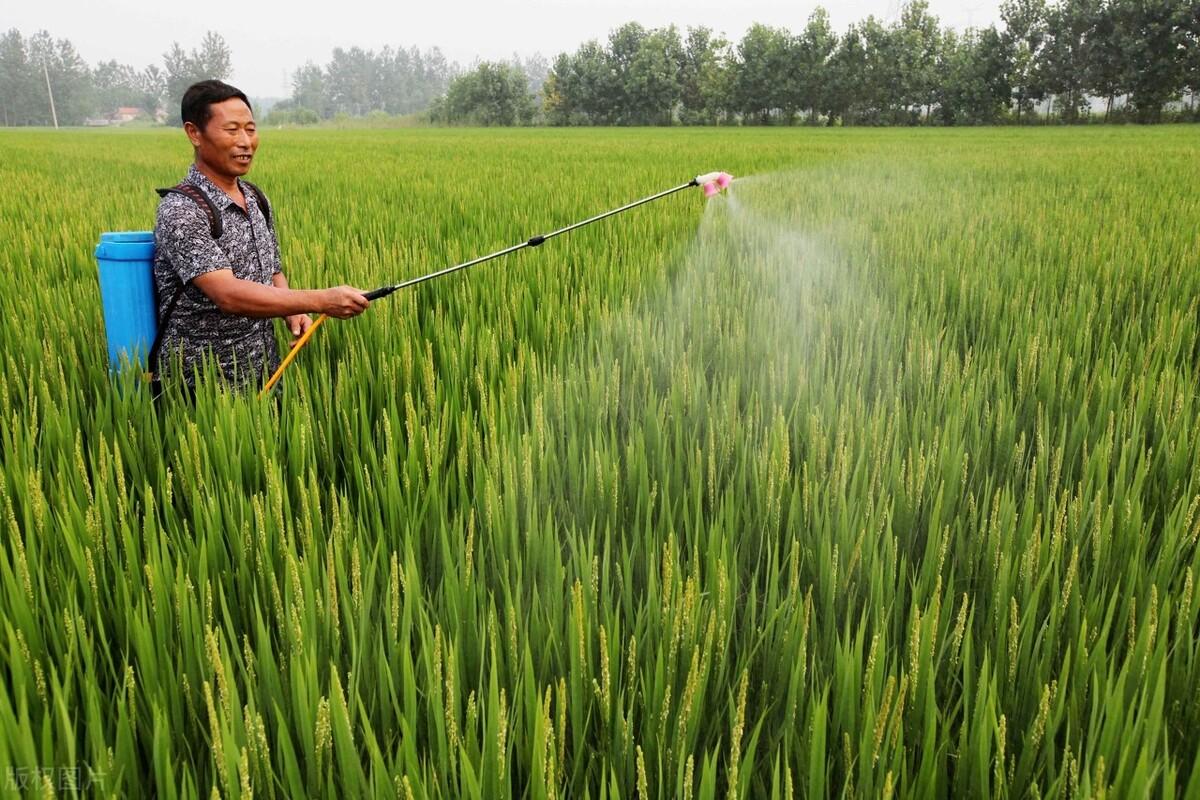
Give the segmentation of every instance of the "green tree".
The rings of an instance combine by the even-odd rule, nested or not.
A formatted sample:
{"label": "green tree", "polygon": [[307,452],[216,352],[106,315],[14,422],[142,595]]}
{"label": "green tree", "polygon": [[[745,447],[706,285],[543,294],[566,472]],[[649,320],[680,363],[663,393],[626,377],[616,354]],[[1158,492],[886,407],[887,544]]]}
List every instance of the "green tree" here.
{"label": "green tree", "polygon": [[610,54],[595,40],[588,40],[572,55],[564,54],[555,59],[545,86],[543,106],[551,124],[612,124],[619,121],[619,109],[618,102],[621,92]]}
{"label": "green tree", "polygon": [[918,121],[923,109],[927,118],[936,99],[937,81],[937,65],[940,57],[943,37],[937,17],[929,13],[927,0],[913,0],[903,6],[900,23],[893,34],[900,80],[898,103],[902,111],[911,114]]}
{"label": "green tree", "polygon": [[750,26],[738,45],[734,62],[731,105],[744,115],[746,120],[767,124],[773,112],[779,112],[785,122],[790,122],[798,104],[794,83],[793,57],[794,53],[793,38],[787,30],[758,24]]}
{"label": "green tree", "polygon": [[37,84],[33,67],[30,62],[25,39],[17,29],[10,29],[0,39],[0,112],[5,126],[20,126],[38,124],[41,120],[41,114],[34,108],[37,101]]}
{"label": "green tree", "polygon": [[94,114],[105,114],[120,106],[139,106],[140,94],[137,71],[128,65],[121,64],[114,59],[96,65],[92,71],[92,95],[90,112]]}
{"label": "green tree", "polygon": [[866,56],[865,71],[857,100],[860,121],[871,124],[911,123],[911,117],[902,110],[904,80],[900,58],[900,37],[895,28],[885,26],[875,16],[868,16],[860,29]]}
{"label": "green tree", "polygon": [[712,124],[718,121],[724,109],[726,92],[725,79],[729,53],[729,42],[706,27],[689,28],[683,44],[683,55],[679,70],[681,119],[686,124]]}
{"label": "green tree", "polygon": [[851,25],[841,39],[830,61],[828,87],[824,94],[824,111],[831,126],[836,120],[848,126],[859,121],[867,78],[867,60],[866,43],[858,25]]}
{"label": "green tree", "polygon": [[680,103],[681,95],[680,76],[684,61],[683,46],[676,27],[670,27],[652,30],[642,37],[626,73],[626,83],[623,93],[626,105],[624,112],[625,120],[633,124],[647,124],[668,125],[672,123],[675,107]]}
{"label": "green tree", "polygon": [[613,30],[610,34],[605,54],[605,59],[612,80],[599,82],[593,91],[605,118],[617,124],[629,124],[637,104],[632,95],[631,70],[645,39],[649,34],[646,28],[637,22],[629,22]]}
{"label": "green tree", "polygon": [[[48,123],[54,115],[60,125],[80,125],[91,110],[92,99],[91,71],[69,40],[52,38],[49,32],[42,30],[30,38],[28,48],[30,64],[36,76],[41,79],[41,93],[46,109],[44,120]],[[53,115],[50,109],[50,96],[52,92],[53,98]]]}
{"label": "green tree", "polygon": [[559,53],[551,64],[547,78],[543,86],[542,97],[542,108],[547,122],[552,125],[565,125],[570,123],[573,110],[572,105],[576,98],[577,89],[574,83],[572,56],[566,53]]}
{"label": "green tree", "polygon": [[1124,81],[1136,119],[1140,122],[1158,122],[1165,103],[1180,96],[1185,84],[1185,57],[1187,38],[1187,5],[1179,0],[1111,0],[1116,12],[1117,24],[1125,29],[1123,56],[1125,72]]}
{"label": "green tree", "polygon": [[507,126],[531,123],[534,111],[533,97],[528,88],[528,79],[521,68],[509,63],[483,61],[472,70],[453,79],[447,91],[443,107],[444,119],[453,124],[471,124],[489,126]]}
{"label": "green tree", "polygon": [[838,38],[831,27],[828,12],[819,5],[810,15],[797,43],[796,99],[798,107],[809,111],[811,122],[815,123],[820,110],[828,106],[826,95],[830,92],[831,60],[838,44]]}
{"label": "green tree", "polygon": [[993,25],[982,30],[968,29],[960,35],[947,30],[943,44],[943,53],[939,61],[937,85],[937,115],[942,124],[993,124],[1001,117],[1011,99],[1011,88],[1007,82],[1008,63],[1001,37]]}
{"label": "green tree", "polygon": [[1023,114],[1031,114],[1035,103],[1043,98],[1045,94],[1039,71],[1039,61],[1045,41],[1045,23],[1046,13],[1045,0],[1005,0],[1000,7],[1001,17],[1005,24],[1004,40],[1010,55],[1009,81],[1012,87],[1016,110],[1016,119],[1019,124]]}
{"label": "green tree", "polygon": [[294,107],[302,107],[312,110],[322,118],[331,117],[333,112],[326,87],[324,70],[310,60],[292,72],[291,79],[292,90],[291,101]]}
{"label": "green tree", "polygon": [[177,42],[173,42],[170,48],[164,55],[166,101],[171,110],[170,117],[176,125],[181,124],[179,107],[184,93],[189,86],[198,81],[207,79],[228,80],[232,72],[232,60],[231,51],[220,34],[209,30],[205,35],[199,48],[186,52]]}
{"label": "green tree", "polygon": [[332,58],[325,71],[325,77],[329,101],[333,114],[342,113],[354,116],[363,116],[376,107],[376,65],[374,55],[356,46],[345,49],[338,47],[333,50]]}
{"label": "green tree", "polygon": [[1193,119],[1197,119],[1200,109],[1197,104],[1197,96],[1200,92],[1200,3],[1193,2],[1185,6],[1183,17],[1184,21],[1184,31],[1183,82],[1190,94],[1190,112]]}
{"label": "green tree", "polygon": [[1111,0],[1101,4],[1097,11],[1094,25],[1091,31],[1084,74],[1085,91],[1106,100],[1104,121],[1108,121],[1111,115],[1115,98],[1127,92],[1127,71],[1125,67],[1124,52],[1127,47],[1128,30],[1119,17],[1119,8]]}
{"label": "green tree", "polygon": [[1040,72],[1044,88],[1057,99],[1063,119],[1068,122],[1078,121],[1081,109],[1087,107],[1087,69],[1091,59],[1090,52],[1094,45],[1093,33],[1096,28],[1101,6],[1100,0],[1060,0],[1047,9],[1045,44],[1041,55]]}
{"label": "green tree", "polygon": [[138,73],[136,79],[136,84],[139,90],[137,105],[152,116],[156,115],[165,102],[166,92],[166,73],[155,65],[148,65],[145,69]]}

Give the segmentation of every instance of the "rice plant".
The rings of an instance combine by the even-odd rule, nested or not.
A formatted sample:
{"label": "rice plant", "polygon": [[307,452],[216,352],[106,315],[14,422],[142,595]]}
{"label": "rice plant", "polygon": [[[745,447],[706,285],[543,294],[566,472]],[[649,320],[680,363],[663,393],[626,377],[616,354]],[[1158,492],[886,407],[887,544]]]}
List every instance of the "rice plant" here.
{"label": "rice plant", "polygon": [[203,385],[195,402],[155,403],[134,374],[109,375],[92,250],[100,232],[151,226],[158,187],[178,181],[189,155],[179,132],[0,132],[0,453],[0,779],[8,796],[164,797],[1200,797],[1200,299],[1200,145],[1190,129],[905,131],[735,130],[265,131],[253,179],[271,195],[291,285],[384,285],[487,253],[717,168],[745,177],[726,198],[674,197],[519,254],[379,301],[360,319],[326,325],[287,374],[279,403]]}

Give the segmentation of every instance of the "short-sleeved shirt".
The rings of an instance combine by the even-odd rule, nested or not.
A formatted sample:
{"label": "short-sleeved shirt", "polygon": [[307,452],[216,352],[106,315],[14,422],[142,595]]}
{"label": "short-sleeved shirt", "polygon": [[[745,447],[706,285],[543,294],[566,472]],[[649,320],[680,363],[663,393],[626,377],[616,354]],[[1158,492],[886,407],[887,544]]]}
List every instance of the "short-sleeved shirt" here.
{"label": "short-sleeved shirt", "polygon": [[281,271],[279,245],[272,225],[268,224],[254,190],[239,180],[247,206],[245,211],[193,165],[184,181],[201,189],[213,202],[222,217],[223,235],[214,240],[207,211],[192,198],[169,192],[158,204],[155,232],[156,254],[154,268],[160,321],[173,297],[183,291],[164,329],[159,360],[161,374],[168,379],[175,357],[182,356],[183,380],[190,385],[206,353],[211,353],[231,388],[248,389],[278,367],[279,357],[271,320],[223,313],[193,282],[196,277],[215,270],[231,269],[237,278],[271,286],[273,274]]}

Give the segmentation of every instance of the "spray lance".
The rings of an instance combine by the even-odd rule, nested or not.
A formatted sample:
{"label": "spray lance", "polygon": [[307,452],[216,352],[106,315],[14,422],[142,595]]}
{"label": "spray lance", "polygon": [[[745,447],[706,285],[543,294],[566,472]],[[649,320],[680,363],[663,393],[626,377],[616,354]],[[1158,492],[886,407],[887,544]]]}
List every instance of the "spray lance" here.
{"label": "spray lance", "polygon": [[[480,257],[415,278],[395,284],[383,286],[368,292],[364,296],[371,301],[385,297],[397,291],[465,269],[515,252],[528,247],[538,247],[548,240],[606,218],[692,187],[701,187],[706,198],[711,198],[729,186],[733,179],[729,173],[717,171],[696,176],[686,183],[629,203],[551,232],[534,236],[525,241],[487,255]],[[328,316],[323,313],[308,329],[295,344],[260,392],[260,396],[270,390],[279,380],[283,372]]]}

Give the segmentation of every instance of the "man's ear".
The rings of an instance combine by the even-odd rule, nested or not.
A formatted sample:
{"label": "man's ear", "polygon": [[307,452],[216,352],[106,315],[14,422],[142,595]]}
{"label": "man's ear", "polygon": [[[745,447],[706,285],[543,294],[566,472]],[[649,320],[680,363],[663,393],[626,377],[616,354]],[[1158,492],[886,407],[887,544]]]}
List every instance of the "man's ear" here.
{"label": "man's ear", "polygon": [[183,128],[194,148],[200,146],[202,134],[195,124],[189,121],[184,123]]}

